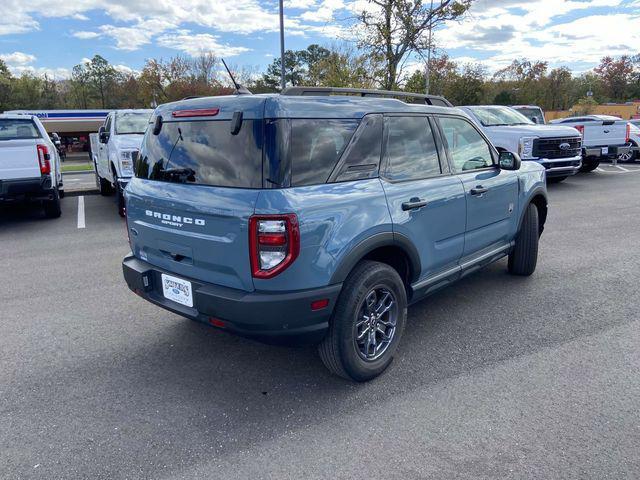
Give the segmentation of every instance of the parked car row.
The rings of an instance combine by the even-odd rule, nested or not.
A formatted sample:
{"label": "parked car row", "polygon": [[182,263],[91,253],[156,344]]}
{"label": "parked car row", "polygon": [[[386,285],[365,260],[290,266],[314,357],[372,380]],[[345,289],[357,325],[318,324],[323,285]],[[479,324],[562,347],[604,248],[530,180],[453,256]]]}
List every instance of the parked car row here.
{"label": "parked car row", "polygon": [[[640,158],[640,119],[624,120],[619,117],[604,115],[583,115],[552,120],[549,124],[570,126],[578,130],[582,138],[583,158],[582,171],[591,171],[598,167],[601,160],[609,160],[613,159],[624,162],[635,161]],[[544,113],[540,107],[532,105],[518,105],[511,107],[535,123],[540,124],[546,123]]]}
{"label": "parked car row", "polygon": [[545,167],[548,182],[559,182],[578,172],[582,165],[582,138],[578,131],[574,128],[563,126],[555,126],[540,124],[530,120],[514,109],[506,106],[467,106],[461,107],[482,129],[499,151],[513,151],[518,152],[523,161],[534,161]]}
{"label": "parked car row", "polygon": [[[128,288],[151,303],[188,318],[241,335],[267,341],[317,344],[322,361],[332,373],[357,381],[367,381],[382,373],[391,363],[405,328],[408,306],[488,264],[507,256],[509,273],[526,277],[536,270],[539,240],[547,217],[547,181],[559,181],[577,172],[592,155],[619,155],[633,128],[615,120],[601,118],[579,128],[582,120],[548,125],[531,106],[534,122],[513,108],[501,106],[467,106],[455,108],[443,97],[373,90],[293,87],[277,95],[250,95],[240,87],[235,95],[187,99],[150,110],[120,110],[111,112],[97,134],[90,137],[97,185],[103,195],[117,193],[119,211],[125,218],[131,252],[121,263]],[[36,118],[13,116],[0,123],[0,142],[4,131],[8,142],[0,146],[18,149],[21,166],[31,162],[33,185],[38,174],[46,210],[62,187],[58,166],[50,166],[55,150]],[[1,180],[2,192],[13,187]]]}

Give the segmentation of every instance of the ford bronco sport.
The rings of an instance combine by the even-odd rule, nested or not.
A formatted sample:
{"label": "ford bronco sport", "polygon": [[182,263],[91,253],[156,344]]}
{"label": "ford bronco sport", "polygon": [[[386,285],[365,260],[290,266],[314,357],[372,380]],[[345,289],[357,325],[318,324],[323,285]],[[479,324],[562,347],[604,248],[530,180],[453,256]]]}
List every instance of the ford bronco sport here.
{"label": "ford bronco sport", "polygon": [[186,317],[249,337],[317,342],[323,363],[335,374],[361,382],[379,375],[391,362],[405,327],[408,305],[495,260],[508,256],[508,270],[515,275],[531,275],[536,267],[538,242],[547,214],[545,168],[534,162],[521,163],[517,153],[499,153],[467,115],[438,97],[418,96],[421,106],[389,97],[400,93],[294,87],[278,95],[239,95],[193,99],[159,106],[154,112],[135,166],[135,175],[125,191],[127,225],[132,253],[123,260],[124,277],[131,290],[152,303]]}

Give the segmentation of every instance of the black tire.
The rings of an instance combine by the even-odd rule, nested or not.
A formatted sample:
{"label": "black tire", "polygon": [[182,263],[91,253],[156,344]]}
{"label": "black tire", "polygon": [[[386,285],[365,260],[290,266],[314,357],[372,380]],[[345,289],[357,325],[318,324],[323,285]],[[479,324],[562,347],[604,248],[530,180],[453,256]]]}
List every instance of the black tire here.
{"label": "black tire", "polygon": [[114,189],[116,196],[116,201],[118,210],[118,214],[122,217],[125,217],[125,206],[124,193],[120,186],[116,172],[114,170],[113,174],[114,180]]}
{"label": "black tire", "polygon": [[109,181],[100,177],[96,170],[95,176],[96,174],[96,181],[98,189],[99,189],[100,195],[104,196],[108,196],[112,195],[113,191],[112,187]]}
{"label": "black tire", "polygon": [[118,212],[120,216],[124,218],[126,215],[125,202],[124,197],[124,193],[120,187],[116,185]]}
{"label": "black tire", "polygon": [[54,198],[51,200],[47,200],[43,201],[43,206],[45,217],[50,218],[59,218],[61,215],[61,208],[59,192],[56,188],[54,191]]}
{"label": "black tire", "polygon": [[[405,287],[397,271],[387,264],[371,261],[361,261],[348,276],[334,310],[328,333],[319,346],[319,354],[324,364],[332,373],[345,378],[360,382],[371,380],[381,374],[389,365],[401,339],[407,317],[407,301]],[[376,292],[375,296],[385,306],[385,299],[387,293],[391,296],[389,306],[382,317],[378,317],[379,322],[390,337],[383,350],[382,347],[385,342],[382,335],[380,357],[366,359],[357,342],[358,323],[364,323],[366,328],[370,330],[366,321],[362,320],[362,314],[373,311],[367,308],[367,299],[371,298],[371,292]],[[374,319],[373,339],[377,338],[379,331],[378,322]],[[395,328],[392,333],[386,323],[392,324],[395,319]],[[381,296],[378,292],[384,292]]]}
{"label": "black tire", "polygon": [[539,215],[537,207],[533,204],[529,204],[525,213],[524,219],[516,240],[515,246],[508,259],[508,270],[512,275],[528,276],[534,273],[537,264],[539,235]]}
{"label": "black tire", "polygon": [[580,169],[581,172],[587,173],[591,172],[597,168],[598,168],[600,164],[600,160],[590,160],[588,161],[583,161],[583,163]]}
{"label": "black tire", "polygon": [[550,184],[558,183],[562,182],[568,178],[568,176],[558,176],[556,177],[548,177],[547,179],[547,183]]}

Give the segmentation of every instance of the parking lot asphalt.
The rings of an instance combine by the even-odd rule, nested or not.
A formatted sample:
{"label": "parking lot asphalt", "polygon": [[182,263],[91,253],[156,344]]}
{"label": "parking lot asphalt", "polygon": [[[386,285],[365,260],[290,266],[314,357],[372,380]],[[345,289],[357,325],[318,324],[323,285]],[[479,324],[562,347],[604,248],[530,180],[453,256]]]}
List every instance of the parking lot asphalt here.
{"label": "parking lot asphalt", "polygon": [[97,193],[96,178],[94,172],[90,171],[91,172],[69,173],[63,173],[63,180],[65,189],[65,193],[76,194],[81,192],[90,193]]}
{"label": "parking lot asphalt", "polygon": [[[550,213],[541,243],[538,270],[530,279],[508,276],[504,259],[412,307],[398,356],[384,375],[368,384],[353,384],[328,374],[312,347],[290,348],[264,345],[197,324],[150,305],[128,291],[122,278],[120,260],[128,251],[124,222],[118,216],[112,199],[95,196],[64,198],[62,218],[45,221],[36,209],[0,209],[0,305],[0,478],[145,478],[286,479],[290,478],[445,479],[532,478],[577,479],[640,478],[640,254],[640,171],[616,173],[607,165],[602,172],[576,176],[550,188]],[[84,213],[82,226],[78,214],[80,204]]]}

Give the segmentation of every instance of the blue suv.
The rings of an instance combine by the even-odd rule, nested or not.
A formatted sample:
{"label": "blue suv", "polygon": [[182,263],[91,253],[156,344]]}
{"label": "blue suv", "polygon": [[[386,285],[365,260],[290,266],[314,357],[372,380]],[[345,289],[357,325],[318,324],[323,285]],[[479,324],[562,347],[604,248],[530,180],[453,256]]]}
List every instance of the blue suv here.
{"label": "blue suv", "polygon": [[517,154],[497,151],[467,115],[439,97],[413,95],[421,104],[406,103],[399,92],[295,87],[276,95],[243,95],[190,99],[160,106],[154,111],[135,165],[135,176],[125,190],[127,225],[132,253],[123,260],[124,276],[131,290],[147,300],[174,313],[235,333],[264,340],[318,342],[321,360],[335,374],[361,382],[379,375],[391,362],[405,327],[408,305],[493,261],[508,256],[508,270],[515,275],[530,275],[535,271],[539,239],[548,213],[544,167],[532,162],[521,163]]}

